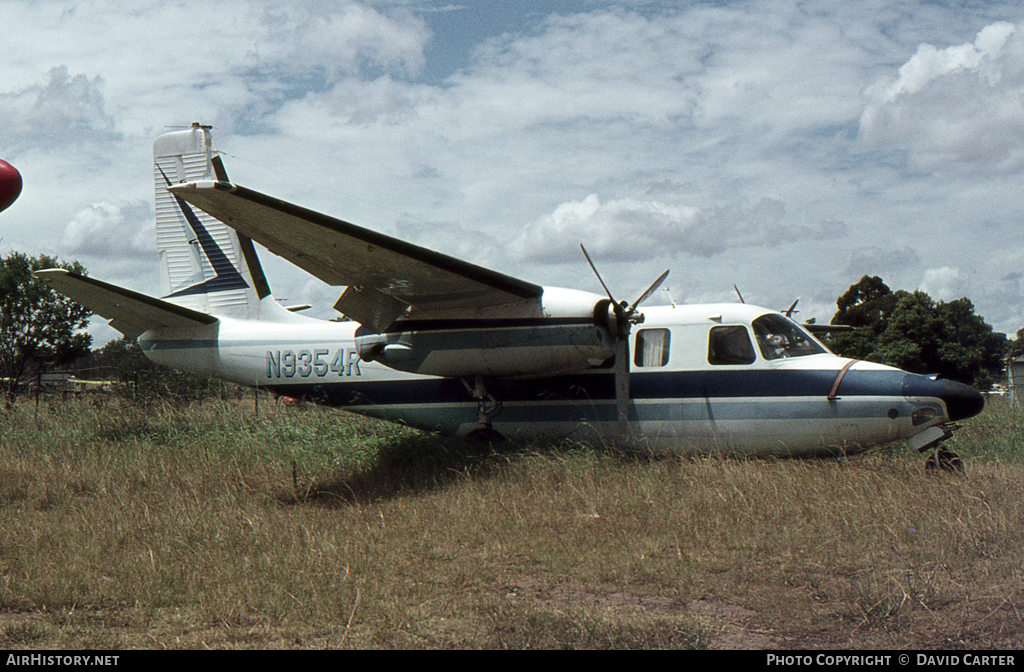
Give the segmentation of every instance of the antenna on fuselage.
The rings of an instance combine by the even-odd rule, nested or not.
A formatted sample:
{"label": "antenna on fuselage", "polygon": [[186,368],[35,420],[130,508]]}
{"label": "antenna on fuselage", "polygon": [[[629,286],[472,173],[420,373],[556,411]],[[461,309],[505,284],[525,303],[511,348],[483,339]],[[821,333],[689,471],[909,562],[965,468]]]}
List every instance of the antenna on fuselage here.
{"label": "antenna on fuselage", "polygon": [[670,305],[674,308],[678,306],[675,301],[670,287],[666,286],[660,290],[667,293],[668,298]]}

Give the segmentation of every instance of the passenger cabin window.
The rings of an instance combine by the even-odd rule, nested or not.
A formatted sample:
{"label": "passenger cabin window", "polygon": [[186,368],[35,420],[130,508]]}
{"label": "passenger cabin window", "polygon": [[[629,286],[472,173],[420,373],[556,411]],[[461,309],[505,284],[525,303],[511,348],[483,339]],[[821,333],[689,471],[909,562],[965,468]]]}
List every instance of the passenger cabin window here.
{"label": "passenger cabin window", "polygon": [[748,331],[744,326],[721,326],[711,328],[709,339],[708,360],[711,365],[744,365],[754,363],[756,356]]}
{"label": "passenger cabin window", "polygon": [[669,360],[670,342],[671,338],[669,329],[646,329],[638,331],[636,338],[634,362],[636,366],[645,367],[658,367],[665,366]]}
{"label": "passenger cabin window", "polygon": [[752,324],[759,348],[764,359],[769,360],[818,354],[827,352],[823,347],[805,332],[795,323],[781,315],[773,314],[768,314],[754,320]]}

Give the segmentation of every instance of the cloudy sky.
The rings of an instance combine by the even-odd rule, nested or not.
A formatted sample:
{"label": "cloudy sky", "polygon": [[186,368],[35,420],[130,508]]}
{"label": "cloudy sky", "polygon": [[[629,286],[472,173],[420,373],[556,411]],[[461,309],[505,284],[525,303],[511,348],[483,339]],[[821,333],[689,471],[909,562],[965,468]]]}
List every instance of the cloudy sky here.
{"label": "cloudy sky", "polygon": [[[538,283],[601,291],[578,248],[584,242],[618,296],[633,298],[667,267],[672,299],[681,304],[735,299],[735,283],[747,301],[779,309],[800,298],[801,318],[831,319],[837,297],[864,274],[880,275],[893,289],[923,289],[939,300],[969,297],[989,323],[1010,334],[1024,325],[1024,82],[1024,12],[1018,2],[743,1],[731,2],[400,0],[224,0],[214,4],[179,0],[0,0],[0,156],[18,167],[26,183],[20,200],[0,216],[0,252],[48,253],[83,262],[94,277],[157,294],[151,143],[170,126],[209,123],[233,182]],[[287,303],[311,302],[327,318],[339,293],[265,252],[264,261],[274,293]],[[117,334],[96,329],[98,343]]]}

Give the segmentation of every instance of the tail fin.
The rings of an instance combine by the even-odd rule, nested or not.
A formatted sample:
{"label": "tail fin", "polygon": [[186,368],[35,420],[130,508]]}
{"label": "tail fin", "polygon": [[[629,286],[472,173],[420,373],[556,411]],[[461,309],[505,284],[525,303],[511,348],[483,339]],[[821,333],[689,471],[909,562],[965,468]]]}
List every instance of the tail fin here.
{"label": "tail fin", "polygon": [[163,134],[154,142],[154,168],[157,244],[160,264],[161,294],[164,300],[190,309],[212,314],[243,319],[258,319],[260,312],[260,302],[271,294],[251,240],[202,211],[193,209],[188,203],[167,191],[169,186],[185,181],[204,180],[228,181],[220,156],[214,156],[209,128],[194,123],[190,129]]}

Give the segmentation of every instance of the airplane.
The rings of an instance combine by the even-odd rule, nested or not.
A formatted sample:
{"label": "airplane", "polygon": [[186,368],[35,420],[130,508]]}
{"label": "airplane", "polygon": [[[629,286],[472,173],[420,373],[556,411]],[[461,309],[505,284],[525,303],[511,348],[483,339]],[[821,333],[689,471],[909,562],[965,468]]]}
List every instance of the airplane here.
{"label": "airplane", "polygon": [[21,192],[23,184],[21,175],[11,164],[4,160],[0,160],[0,212],[7,209],[17,199]]}
{"label": "airplane", "polygon": [[[157,363],[424,429],[482,440],[569,438],[654,452],[802,456],[846,455],[903,440],[913,449],[930,453],[926,466],[953,469],[960,459],[944,446],[961,420],[978,414],[985,404],[982,395],[967,385],[835,355],[804,327],[780,312],[744,303],[639,307],[664,281],[667,270],[633,303],[615,300],[583,245],[580,249],[605,293],[537,285],[231,183],[207,126],[197,125],[162,135],[154,142],[154,172],[161,299],[58,268],[36,272],[53,287],[107,319]],[[331,285],[345,288],[335,306],[349,321],[318,320],[276,302],[257,255],[254,241]]]}

